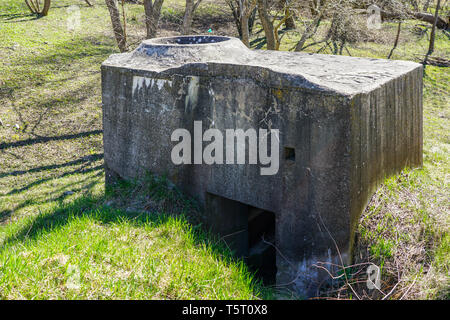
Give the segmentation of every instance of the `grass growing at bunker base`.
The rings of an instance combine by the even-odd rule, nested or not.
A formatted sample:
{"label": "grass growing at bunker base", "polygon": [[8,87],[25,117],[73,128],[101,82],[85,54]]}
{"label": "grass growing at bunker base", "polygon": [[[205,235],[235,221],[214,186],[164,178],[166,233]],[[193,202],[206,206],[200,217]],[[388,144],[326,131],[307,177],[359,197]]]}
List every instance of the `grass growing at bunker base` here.
{"label": "grass growing at bunker base", "polygon": [[50,211],[41,213],[38,217],[25,219],[20,228],[9,227],[3,228],[2,248],[0,252],[0,298],[7,299],[15,298],[36,299],[103,299],[107,298],[122,299],[253,299],[261,292],[256,289],[251,277],[243,263],[231,262],[225,249],[213,243],[202,233],[193,229],[181,215],[177,217],[161,214],[137,212],[133,213],[104,206],[98,206],[99,198],[94,196],[81,198]]}
{"label": "grass growing at bunker base", "polygon": [[[243,298],[247,299],[271,297],[263,287],[251,280],[251,276],[242,264],[231,260],[229,253],[217,240],[202,233],[188,214],[191,202],[174,197],[163,181],[151,181],[146,190],[133,184],[119,187],[120,194],[105,192],[104,185],[101,110],[100,65],[110,54],[118,52],[111,28],[108,12],[103,1],[97,1],[91,9],[83,1],[55,0],[48,16],[38,19],[30,14],[23,0],[1,0],[0,6],[0,299],[85,298],[125,299],[130,298]],[[449,68],[427,66],[424,81],[424,166],[389,178],[373,198],[361,220],[358,243],[360,260],[373,262],[382,267],[382,278],[385,294],[399,282],[390,298],[448,298],[449,246],[448,184],[449,164]],[[204,33],[210,28],[218,35],[238,35],[227,7],[221,1],[203,1],[194,24],[194,33]],[[350,44],[343,54],[380,58],[385,58],[391,49],[396,29],[396,23],[385,23],[381,31],[364,41]],[[414,33],[415,22],[406,22],[403,27],[399,45],[392,58],[418,61],[417,54],[426,53],[427,35],[421,38]],[[177,35],[183,4],[182,0],[165,0],[160,35]],[[145,34],[142,5],[126,4],[130,46],[135,47]],[[68,7],[75,4],[80,7],[81,28],[73,32],[67,29]],[[450,51],[448,38],[439,31],[437,35],[435,55],[446,57]],[[283,38],[282,50],[292,48],[299,36],[298,31],[291,31]],[[254,47],[263,46],[258,23],[252,40]],[[307,52],[315,52],[321,48],[317,45],[308,48]],[[325,22],[319,38],[326,30]],[[330,53],[329,47],[322,53]]]}

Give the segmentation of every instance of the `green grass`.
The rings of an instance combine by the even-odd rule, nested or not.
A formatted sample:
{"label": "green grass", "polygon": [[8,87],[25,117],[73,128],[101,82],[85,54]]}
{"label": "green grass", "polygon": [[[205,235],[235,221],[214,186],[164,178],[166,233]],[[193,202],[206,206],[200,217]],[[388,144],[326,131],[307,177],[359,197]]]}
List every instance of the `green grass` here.
{"label": "green grass", "polygon": [[[0,128],[0,298],[53,299],[138,299],[142,298],[193,299],[213,298],[248,299],[272,297],[272,292],[255,281],[243,264],[230,258],[230,252],[211,236],[201,232],[190,211],[196,210],[194,202],[167,188],[167,181],[149,178],[143,186],[131,183],[120,185],[113,194],[104,190],[101,108],[100,65],[110,54],[118,52],[110,26],[109,16],[103,1],[97,1],[93,8],[72,0],[60,0],[52,6],[49,16],[38,19],[29,14],[23,0],[3,0],[0,4],[0,118],[3,124]],[[449,184],[449,68],[427,66],[424,81],[424,167],[419,169],[406,169],[399,175],[388,178],[373,198],[361,219],[357,254],[362,262],[370,261],[382,267],[384,290],[389,291],[395,283],[400,282],[391,298],[449,298]],[[370,40],[348,45],[349,53],[354,56],[385,58],[391,49],[397,24],[385,23],[380,31],[363,36]],[[203,33],[211,27],[214,34],[237,34],[225,6],[209,1],[200,7],[194,28],[195,32]],[[413,21],[403,26],[401,41],[392,58],[418,61],[427,48],[427,38],[415,35]],[[177,34],[182,7],[180,0],[170,0],[164,8],[161,35]],[[137,45],[144,34],[141,6],[126,4],[131,48]],[[68,5],[79,4],[81,11],[81,28],[74,31],[67,30]],[[450,50],[448,38],[439,30],[434,55],[448,57]],[[282,50],[292,48],[300,32],[290,30],[283,39]],[[252,37],[254,47],[264,47],[257,34]],[[317,35],[317,40],[327,31],[325,22]],[[308,47],[308,52],[316,52],[321,46]],[[331,53],[326,47],[321,53]]]}
{"label": "green grass", "polygon": [[225,249],[213,243],[202,233],[193,229],[182,216],[178,217],[152,213],[131,213],[106,207],[95,207],[98,199],[86,197],[47,212],[43,212],[35,219],[29,219],[19,230],[7,229],[0,254],[0,298],[7,299],[251,299],[260,294],[255,287],[250,274],[242,263],[233,262],[224,253]]}

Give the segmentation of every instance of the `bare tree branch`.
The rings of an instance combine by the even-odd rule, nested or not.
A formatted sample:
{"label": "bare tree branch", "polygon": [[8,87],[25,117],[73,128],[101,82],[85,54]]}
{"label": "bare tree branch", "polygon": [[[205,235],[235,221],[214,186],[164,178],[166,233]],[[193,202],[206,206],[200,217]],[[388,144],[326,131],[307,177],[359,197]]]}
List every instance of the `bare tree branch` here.
{"label": "bare tree branch", "polygon": [[144,0],[145,21],[146,25],[146,37],[147,39],[154,38],[156,35],[159,21],[161,13],[162,3],[163,5],[164,0]]}
{"label": "bare tree branch", "polygon": [[105,0],[105,2],[107,6],[109,11],[112,24],[113,30],[119,49],[121,52],[125,52],[127,49],[126,39],[125,35],[124,30],[122,27],[120,19],[120,14],[118,8],[117,8],[115,0]]}

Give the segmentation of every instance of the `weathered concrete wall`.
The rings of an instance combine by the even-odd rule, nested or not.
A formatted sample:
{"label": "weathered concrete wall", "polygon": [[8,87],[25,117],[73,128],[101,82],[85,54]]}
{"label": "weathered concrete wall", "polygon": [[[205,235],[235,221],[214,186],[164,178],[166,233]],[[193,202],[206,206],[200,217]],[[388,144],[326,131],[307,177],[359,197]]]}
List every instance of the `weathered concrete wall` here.
{"label": "weathered concrete wall", "polygon": [[[349,263],[356,222],[370,197],[386,176],[397,172],[407,165],[413,167],[422,165],[422,66],[411,62],[368,59],[312,54],[248,50],[238,39],[221,37],[181,37],[177,38],[147,40],[134,52],[111,56],[102,66],[104,142],[107,175],[117,175],[126,179],[136,177],[148,170],[156,174],[167,174],[175,184],[198,199],[205,208],[203,219],[212,230],[223,235],[233,234],[246,226],[246,205],[274,212],[276,216],[275,244],[277,248],[277,284],[287,284],[305,296],[314,295],[318,284],[326,274],[313,266],[317,261],[340,263],[334,240],[345,263]],[[280,169],[276,175],[261,176],[258,164],[223,165],[174,165],[171,161],[172,142],[171,135],[175,129],[186,128],[193,134],[193,121],[203,120],[203,131],[209,128],[225,129],[276,128],[280,133]],[[227,239],[237,242],[236,250],[245,252],[245,233]],[[283,150],[287,147],[295,150],[295,159],[285,159]]]}

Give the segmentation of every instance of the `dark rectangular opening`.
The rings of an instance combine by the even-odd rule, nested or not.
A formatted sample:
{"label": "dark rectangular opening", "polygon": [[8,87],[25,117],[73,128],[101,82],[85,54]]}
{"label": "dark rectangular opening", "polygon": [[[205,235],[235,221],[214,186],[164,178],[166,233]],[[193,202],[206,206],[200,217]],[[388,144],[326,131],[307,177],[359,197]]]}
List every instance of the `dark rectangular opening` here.
{"label": "dark rectangular opening", "polygon": [[262,279],[265,285],[274,284],[276,279],[276,262],[275,239],[275,217],[274,213],[257,208],[249,206],[248,217],[248,243],[249,249],[247,259],[247,263],[250,269],[256,272],[256,275]]}
{"label": "dark rectangular opening", "polygon": [[213,194],[207,193],[207,201],[206,210],[208,217],[208,223],[210,230],[220,235],[227,245],[234,253],[236,257],[241,258],[245,261],[251,271],[255,272],[256,276],[261,278],[266,285],[275,283],[277,269],[276,268],[275,229],[275,213],[258,208],[233,200]]}
{"label": "dark rectangular opening", "polygon": [[285,147],[284,150],[284,158],[287,160],[291,161],[295,161],[295,148],[287,147]]}

